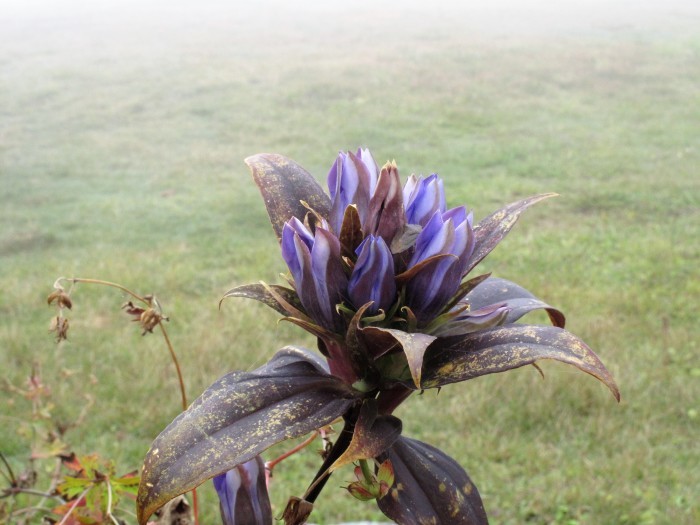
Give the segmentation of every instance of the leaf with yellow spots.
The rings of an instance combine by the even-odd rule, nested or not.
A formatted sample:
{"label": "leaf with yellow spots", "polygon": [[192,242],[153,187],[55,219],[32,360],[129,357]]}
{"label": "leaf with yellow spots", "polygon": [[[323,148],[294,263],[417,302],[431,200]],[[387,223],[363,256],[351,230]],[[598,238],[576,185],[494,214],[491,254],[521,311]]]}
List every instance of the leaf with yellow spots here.
{"label": "leaf with yellow spots", "polygon": [[292,160],[281,155],[263,153],[246,158],[245,160],[262,195],[271,223],[279,241],[280,240],[284,223],[294,216],[302,222],[310,208],[323,217],[328,217],[331,205],[330,199],[313,177],[302,167]]}
{"label": "leaf with yellow spots", "polygon": [[287,347],[278,352],[268,363],[251,372],[233,372],[224,376],[212,385],[184,412],[177,417],[154,441],[145,459],[137,500],[138,522],[144,525],[151,514],[171,499],[199,485],[212,477],[251,459],[269,447],[284,440],[302,436],[316,429],[324,427],[343,414],[358,401],[359,393],[327,372],[322,361],[310,352],[299,348]]}
{"label": "leaf with yellow spots", "polygon": [[425,443],[401,436],[388,451],[377,459],[381,461],[390,460],[393,467],[395,480],[387,495],[377,501],[380,510],[388,517],[398,523],[422,525],[487,525],[488,521],[479,493],[467,474],[457,462],[439,450]]}
{"label": "leaf with yellow spots", "polygon": [[554,359],[574,366],[598,379],[606,385],[619,402],[620,396],[619,390],[612,376],[594,352],[580,339],[566,330],[551,326],[513,324],[473,333],[462,336],[440,340],[432,345],[425,358],[423,370],[422,388],[435,388],[489,374],[502,372],[532,364],[541,359]]}

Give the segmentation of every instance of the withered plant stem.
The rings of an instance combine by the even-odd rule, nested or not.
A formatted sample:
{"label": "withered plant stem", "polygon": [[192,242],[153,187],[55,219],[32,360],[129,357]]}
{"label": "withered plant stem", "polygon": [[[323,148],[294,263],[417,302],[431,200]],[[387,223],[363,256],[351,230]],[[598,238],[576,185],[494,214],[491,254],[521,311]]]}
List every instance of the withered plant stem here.
{"label": "withered plant stem", "polygon": [[[166,329],[161,320],[158,324],[160,328],[171,358],[176,370],[181,397],[181,404],[183,412],[187,409],[188,403],[184,381],[180,365]],[[65,280],[72,282],[74,284],[80,283],[101,285],[115,288],[129,295],[138,301],[140,301],[149,307],[153,306],[151,301],[120,284],[100,279],[84,278],[70,278]],[[196,488],[191,491],[192,496],[193,510],[195,525],[199,525],[198,499]],[[56,282],[56,286],[63,278],[59,278]]]}

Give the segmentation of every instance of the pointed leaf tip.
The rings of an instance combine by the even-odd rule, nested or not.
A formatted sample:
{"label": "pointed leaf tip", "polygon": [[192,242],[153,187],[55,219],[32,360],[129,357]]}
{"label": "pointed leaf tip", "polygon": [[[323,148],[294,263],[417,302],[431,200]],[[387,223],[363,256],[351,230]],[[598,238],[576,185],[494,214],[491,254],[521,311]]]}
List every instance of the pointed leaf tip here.
{"label": "pointed leaf tip", "polygon": [[531,206],[544,200],[559,195],[555,193],[546,193],[529,197],[512,203],[493,213],[481,221],[474,227],[475,241],[474,250],[469,260],[465,274],[469,272],[495,248],[514,226],[522,212]]}
{"label": "pointed leaf tip", "polygon": [[441,340],[440,344],[433,347],[424,360],[422,388],[435,388],[489,374],[503,372],[531,364],[541,359],[551,359],[572,365],[598,379],[608,387],[616,400],[620,401],[620,393],[613,377],[595,353],[580,338],[565,330],[554,326],[526,325],[513,324]]}
{"label": "pointed leaf tip", "polygon": [[280,240],[284,223],[293,217],[303,221],[309,206],[322,217],[328,217],[331,206],[330,198],[325,194],[322,188],[311,174],[293,160],[278,154],[262,153],[245,158],[245,162],[248,166],[264,200],[271,223],[279,241]]}

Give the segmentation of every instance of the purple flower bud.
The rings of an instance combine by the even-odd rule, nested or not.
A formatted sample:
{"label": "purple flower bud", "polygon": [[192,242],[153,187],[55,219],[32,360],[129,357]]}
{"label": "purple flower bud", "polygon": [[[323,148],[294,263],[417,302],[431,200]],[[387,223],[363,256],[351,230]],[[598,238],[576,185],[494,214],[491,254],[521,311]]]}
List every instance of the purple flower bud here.
{"label": "purple flower bud", "polygon": [[396,295],[396,289],[393,257],[389,248],[383,238],[370,235],[364,239],[356,251],[358,257],[348,284],[348,293],[351,301],[355,308],[359,308],[368,302],[373,301],[373,305],[368,308],[368,312],[375,313],[380,309],[386,311],[394,302]]}
{"label": "purple flower bud", "polygon": [[332,203],[329,221],[333,232],[339,234],[346,207],[351,204],[355,204],[362,219],[366,217],[368,212],[370,199],[374,191],[378,177],[378,170],[375,162],[368,150],[358,149],[357,155],[350,152],[340,152],[328,175],[328,185]]}
{"label": "purple flower bud", "polygon": [[468,261],[474,247],[474,239],[471,214],[467,214],[464,207],[458,207],[444,212],[436,211],[417,237],[413,254],[408,264],[409,269],[422,263],[420,271],[408,282],[406,292],[406,301],[421,325],[427,323],[439,313],[458,288]]}
{"label": "purple flower bud", "polygon": [[264,464],[259,455],[255,458],[213,478],[213,483],[219,497],[222,521],[224,525],[271,525],[273,520],[269,495],[267,490]]}
{"label": "purple flower bud", "polygon": [[404,186],[403,194],[407,223],[412,224],[418,224],[424,227],[436,211],[445,212],[446,208],[446,204],[442,179],[441,180],[435,173],[426,178],[411,175]]}
{"label": "purple flower bud", "polygon": [[402,232],[406,223],[406,218],[403,205],[403,195],[397,166],[395,162],[384,164],[381,170],[374,193],[372,195],[369,206],[369,212],[365,218],[360,214],[362,222],[362,228],[365,235],[375,235],[381,237],[390,245],[396,235]]}
{"label": "purple flower bud", "polygon": [[356,155],[362,162],[366,167],[370,177],[369,181],[370,193],[371,195],[373,192],[373,188],[376,186],[379,175],[379,169],[374,158],[369,150],[365,148],[358,148]]}
{"label": "purple flower bud", "polygon": [[341,302],[347,286],[347,278],[342,267],[339,241],[334,235],[320,225],[316,227],[314,236],[298,219],[294,218],[284,224],[281,241],[282,255],[294,279],[296,291],[307,314],[322,327],[335,331],[342,329],[342,318],[336,313],[336,305]]}

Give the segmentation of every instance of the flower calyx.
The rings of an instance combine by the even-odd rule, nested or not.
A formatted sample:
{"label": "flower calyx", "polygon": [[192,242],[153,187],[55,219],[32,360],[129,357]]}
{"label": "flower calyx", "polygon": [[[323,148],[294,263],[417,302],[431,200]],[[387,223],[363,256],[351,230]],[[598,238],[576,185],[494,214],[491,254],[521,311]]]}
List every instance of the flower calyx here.
{"label": "flower calyx", "polygon": [[349,484],[346,488],[354,498],[364,501],[383,498],[389,491],[394,483],[394,470],[390,460],[387,459],[375,468],[375,473],[371,473],[366,460],[361,460],[359,465],[355,467],[354,472],[357,480]]}

